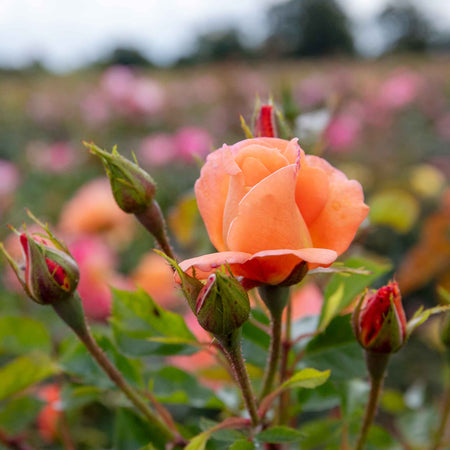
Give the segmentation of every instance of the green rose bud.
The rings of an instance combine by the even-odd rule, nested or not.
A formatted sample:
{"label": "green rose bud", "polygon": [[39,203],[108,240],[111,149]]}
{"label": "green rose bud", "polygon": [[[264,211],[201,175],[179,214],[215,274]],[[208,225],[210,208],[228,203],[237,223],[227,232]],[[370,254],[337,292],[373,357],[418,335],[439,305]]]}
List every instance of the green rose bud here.
{"label": "green rose bud", "polygon": [[84,142],[85,146],[90,149],[90,152],[100,157],[103,163],[110,181],[113,194],[118,206],[126,213],[138,214],[144,212],[152,203],[156,190],[156,184],[150,175],[138,166],[137,161],[133,162],[120,155],[114,146],[112,153],[106,152],[95,145]]}
{"label": "green rose bud", "polygon": [[241,327],[248,319],[250,312],[250,305],[247,293],[236,278],[217,271],[217,272],[209,276],[205,285],[200,292],[197,298],[195,313],[200,324],[203,328],[217,336],[226,336]]}

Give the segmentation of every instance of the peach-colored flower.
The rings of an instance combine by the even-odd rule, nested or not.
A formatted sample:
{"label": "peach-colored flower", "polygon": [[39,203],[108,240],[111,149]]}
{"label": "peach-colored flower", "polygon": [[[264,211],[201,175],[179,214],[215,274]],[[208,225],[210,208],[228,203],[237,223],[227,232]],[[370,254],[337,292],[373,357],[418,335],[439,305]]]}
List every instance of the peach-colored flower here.
{"label": "peach-colored flower", "polygon": [[184,270],[195,268],[197,277],[204,278],[218,267],[228,262],[235,274],[259,283],[278,284],[285,280],[302,260],[309,263],[309,267],[328,266],[348,248],[360,224],[368,214],[368,207],[364,204],[362,186],[356,181],[347,179],[345,175],[321,158],[305,154],[295,139],[288,141],[276,138],[259,138],[242,141],[230,147],[226,145],[209,155],[195,188],[198,205],[210,238],[219,253],[205,255],[182,262],[180,266]]}
{"label": "peach-colored flower", "polygon": [[92,181],[81,187],[72,199],[67,202],[61,213],[59,226],[62,231],[71,234],[101,234],[106,236],[110,243],[116,246],[122,244],[129,242],[132,236],[135,224],[133,218],[122,211],[117,205],[112,194],[109,182],[107,178],[100,178]]}
{"label": "peach-colored flower", "polygon": [[179,293],[174,282],[173,273],[166,261],[160,256],[154,253],[150,253],[143,256],[138,265],[131,274],[131,278],[138,286],[142,288],[160,305],[166,308],[173,309],[185,304],[186,303],[180,301]]}
{"label": "peach-colored flower", "polygon": [[37,423],[40,435],[48,443],[54,442],[58,435],[58,425],[61,415],[61,411],[59,407],[60,401],[60,394],[61,388],[55,384],[51,384],[39,389],[38,396],[40,398],[47,403],[45,405],[41,410],[37,418]]}

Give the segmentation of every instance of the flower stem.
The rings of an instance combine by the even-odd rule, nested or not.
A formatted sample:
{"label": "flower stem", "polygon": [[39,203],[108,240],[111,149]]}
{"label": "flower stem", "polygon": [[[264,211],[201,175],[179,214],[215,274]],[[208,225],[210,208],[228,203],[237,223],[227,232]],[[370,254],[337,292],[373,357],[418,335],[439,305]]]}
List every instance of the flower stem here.
{"label": "flower stem", "polygon": [[271,392],[275,378],[281,353],[282,316],[283,311],[287,303],[289,296],[289,288],[277,286],[264,285],[259,288],[262,299],[268,308],[271,316],[271,337],[268,360],[263,380],[263,385],[260,396],[260,400],[262,399]]}
{"label": "flower stem", "polygon": [[146,418],[150,423],[159,429],[159,430],[168,440],[177,441],[180,437],[171,430],[158,418],[135,390],[131,387],[118,370],[111,362],[103,351],[98,345],[92,335],[85,321],[80,297],[77,293],[71,298],[61,302],[57,302],[52,305],[57,313],[67,325],[71,328],[86,347],[89,352],[108,376]]}
{"label": "flower stem", "polygon": [[[280,382],[283,383],[288,377],[288,365],[289,353],[292,347],[291,334],[292,310],[292,304],[289,302],[286,309],[286,318],[285,335],[282,344],[282,349],[280,373]],[[286,390],[280,395],[278,413],[278,422],[280,425],[287,424],[289,416],[290,390]]]}
{"label": "flower stem", "polygon": [[254,394],[242,355],[240,343],[241,331],[240,329],[234,331],[229,335],[225,337],[216,336],[216,338],[220,343],[223,350],[228,359],[233,370],[234,375],[238,383],[242,393],[246,407],[249,413],[253,426],[256,426],[259,422],[259,418]]}
{"label": "flower stem", "polygon": [[370,377],[371,387],[369,398],[366,408],[364,420],[355,450],[363,450],[368,436],[369,430],[375,416],[380,395],[382,390],[385,373],[390,354],[386,353],[374,353],[366,350],[366,361]]}
{"label": "flower stem", "polygon": [[166,255],[173,259],[176,259],[175,255],[168,238],[165,221],[158,203],[154,199],[147,210],[142,213],[136,214],[136,217],[147,230],[153,235],[161,249]]}
{"label": "flower stem", "polygon": [[446,427],[448,421],[450,417],[450,385],[448,385],[445,394],[443,403],[443,407],[440,424],[434,438],[433,445],[430,450],[437,450],[441,447],[441,443],[444,437],[445,432],[447,428]]}

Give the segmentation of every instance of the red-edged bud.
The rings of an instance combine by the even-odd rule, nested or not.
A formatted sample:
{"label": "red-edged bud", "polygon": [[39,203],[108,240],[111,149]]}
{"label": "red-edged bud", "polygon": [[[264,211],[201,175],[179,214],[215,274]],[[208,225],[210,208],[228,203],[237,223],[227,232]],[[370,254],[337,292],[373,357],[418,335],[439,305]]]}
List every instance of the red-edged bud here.
{"label": "red-edged bud", "polygon": [[367,292],[361,296],[353,313],[352,322],[355,334],[358,341],[363,348],[374,353],[393,353],[399,350],[405,342],[406,338],[406,317],[402,306],[400,289],[397,282],[394,281],[376,291],[372,290]]}
{"label": "red-edged bud", "polygon": [[111,153],[101,149],[94,144],[83,143],[89,149],[91,153],[100,157],[106,170],[108,177],[110,181],[113,195],[119,207],[126,213],[138,214],[143,212],[151,205],[155,195],[156,189],[156,184],[150,175],[138,166],[137,161],[132,162],[119,154],[115,146]]}
{"label": "red-edged bud", "polygon": [[248,319],[250,312],[250,304],[247,292],[241,285],[237,279],[232,276],[217,271],[209,276],[206,283],[198,295],[196,305],[195,311],[199,324],[206,330],[219,337],[223,337],[228,335],[242,326]]}
{"label": "red-edged bud", "polygon": [[31,299],[40,304],[54,304],[65,300],[71,297],[74,293],[79,281],[79,269],[77,264],[64,245],[55,239],[51,232],[45,239],[39,235],[34,235],[24,232],[19,235],[19,240],[23,251],[24,261],[18,265],[1,244],[0,247],[27,294]]}
{"label": "red-edged bud", "polygon": [[255,119],[254,132],[254,137],[278,137],[277,129],[276,124],[275,111],[273,105],[265,104],[260,106]]}

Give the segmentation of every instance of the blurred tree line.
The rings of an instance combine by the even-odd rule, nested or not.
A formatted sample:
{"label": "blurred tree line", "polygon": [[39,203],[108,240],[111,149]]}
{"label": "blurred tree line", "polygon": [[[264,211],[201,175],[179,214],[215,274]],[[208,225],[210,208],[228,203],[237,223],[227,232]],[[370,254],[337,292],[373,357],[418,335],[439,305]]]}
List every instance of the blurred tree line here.
{"label": "blurred tree line", "polygon": [[[353,25],[337,0],[289,0],[271,7],[267,12],[268,32],[265,40],[255,47],[249,46],[237,28],[227,28],[206,33],[198,37],[194,51],[175,62],[176,66],[200,64],[226,60],[247,60],[316,57],[335,55],[357,56],[354,39]],[[450,34],[438,33],[433,24],[410,0],[392,0],[375,19],[385,39],[384,55],[399,52],[449,51],[450,47]],[[101,69],[115,64],[150,67],[156,65],[134,47],[119,47],[93,65]],[[42,70],[41,66],[35,62],[28,68],[33,71]]]}

